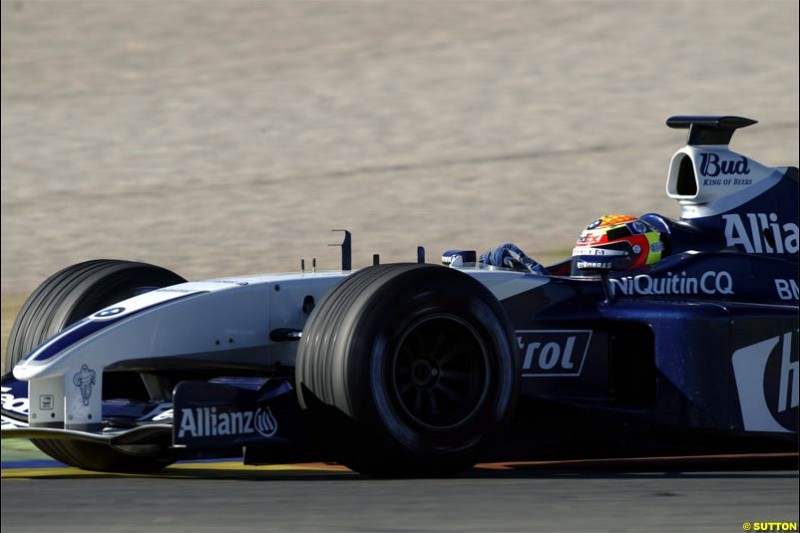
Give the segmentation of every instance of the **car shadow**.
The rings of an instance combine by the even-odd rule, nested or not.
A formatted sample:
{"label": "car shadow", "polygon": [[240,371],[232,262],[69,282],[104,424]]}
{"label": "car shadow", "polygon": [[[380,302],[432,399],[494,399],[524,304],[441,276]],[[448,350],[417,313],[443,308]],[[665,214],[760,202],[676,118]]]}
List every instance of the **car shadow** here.
{"label": "car shadow", "polygon": [[[483,463],[455,476],[435,479],[442,480],[528,479],[662,479],[666,478],[717,479],[798,478],[798,454],[780,454],[604,459]],[[264,481],[356,481],[395,480],[398,478],[378,478],[361,475],[335,463],[310,463],[291,465],[248,466],[234,461],[180,462],[159,472],[143,473],[109,473],[84,471],[55,463],[41,468],[3,468],[3,479],[103,479],[126,478]],[[431,480],[435,478],[415,478]]]}

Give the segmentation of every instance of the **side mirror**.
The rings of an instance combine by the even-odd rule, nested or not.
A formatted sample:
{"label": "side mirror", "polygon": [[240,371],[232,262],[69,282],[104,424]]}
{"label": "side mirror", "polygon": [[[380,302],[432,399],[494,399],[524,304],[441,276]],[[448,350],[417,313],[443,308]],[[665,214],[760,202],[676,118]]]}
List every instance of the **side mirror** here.
{"label": "side mirror", "polygon": [[473,250],[447,250],[442,255],[442,264],[446,266],[456,267],[473,266],[476,264],[477,258],[477,253]]}

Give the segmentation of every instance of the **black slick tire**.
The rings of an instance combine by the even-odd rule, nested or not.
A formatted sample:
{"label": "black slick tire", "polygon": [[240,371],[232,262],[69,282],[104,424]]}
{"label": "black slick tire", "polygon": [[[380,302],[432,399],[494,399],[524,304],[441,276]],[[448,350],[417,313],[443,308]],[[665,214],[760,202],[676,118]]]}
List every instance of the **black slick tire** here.
{"label": "black slick tire", "polygon": [[315,309],[305,326],[297,354],[296,381],[300,404],[312,414],[341,462],[362,473],[379,476],[438,476],[454,474],[473,465],[496,432],[512,415],[519,382],[519,361],[514,330],[502,306],[484,285],[460,271],[432,265],[410,264],[388,264],[357,271],[331,290]]}
{"label": "black slick tire", "polygon": [[[143,263],[114,260],[91,260],[68,267],[48,278],[31,294],[22,307],[14,323],[8,340],[4,372],[10,372],[16,363],[46,339],[54,335],[73,323],[111,304],[148,291],[185,282],[183,278],[163,268]],[[63,463],[87,470],[136,472],[160,469],[168,465],[171,461],[126,455],[106,446],[85,442],[33,439],[33,443],[46,454]]]}

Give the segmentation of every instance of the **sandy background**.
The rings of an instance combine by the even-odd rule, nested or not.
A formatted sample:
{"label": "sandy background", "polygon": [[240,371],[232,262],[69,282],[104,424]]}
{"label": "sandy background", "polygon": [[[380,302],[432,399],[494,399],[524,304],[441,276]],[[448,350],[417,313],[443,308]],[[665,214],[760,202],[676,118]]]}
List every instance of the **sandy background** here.
{"label": "sandy background", "polygon": [[346,227],[354,231],[355,263],[363,266],[376,251],[386,260],[411,260],[416,244],[426,245],[431,260],[448,247],[486,248],[507,239],[516,242],[535,257],[570,249],[582,226],[603,212],[679,212],[663,192],[668,160],[685,136],[662,125],[668,115],[682,113],[731,113],[756,118],[762,123],[736,135],[734,147],[769,165],[798,164],[798,2],[744,2],[323,2],[2,2],[2,298],[7,301],[28,293],[46,276],[67,264],[98,257],[138,259],[166,266],[189,278],[296,269],[300,258],[318,257],[322,268],[339,265],[328,229]]}

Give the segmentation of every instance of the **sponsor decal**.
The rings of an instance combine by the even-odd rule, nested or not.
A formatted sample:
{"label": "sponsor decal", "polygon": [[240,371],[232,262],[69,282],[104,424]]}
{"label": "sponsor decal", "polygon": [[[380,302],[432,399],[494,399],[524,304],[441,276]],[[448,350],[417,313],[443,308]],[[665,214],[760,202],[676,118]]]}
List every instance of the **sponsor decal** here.
{"label": "sponsor decal", "polygon": [[53,410],[54,408],[55,400],[54,395],[50,394],[43,394],[39,396],[39,410]]}
{"label": "sponsor decal", "polygon": [[[799,406],[800,364],[797,359],[798,330],[794,330],[736,350],[732,356],[732,361],[744,427],[746,431],[794,432],[785,425],[797,426],[797,414],[794,410]],[[768,366],[778,371],[767,372]],[[768,365],[771,358],[775,364]]]}
{"label": "sponsor decal", "polygon": [[786,300],[788,301],[800,299],[800,289],[796,280],[792,279],[776,279],[774,280],[778,296],[782,300]]}
{"label": "sponsor decal", "polygon": [[610,278],[611,292],[615,295],[619,293],[626,296],[641,295],[645,296],[656,295],[734,295],[733,280],[731,274],[725,271],[708,271],[699,276],[689,276],[685,271],[678,274],[673,274],[669,271],[664,277],[655,277],[645,274],[634,276],[626,276],[619,278]]}
{"label": "sponsor decal", "polygon": [[600,232],[588,232],[584,231],[579,237],[577,241],[578,244],[587,244],[587,245],[600,243],[605,234],[606,233]]}
{"label": "sponsor decal", "polygon": [[105,309],[93,315],[98,318],[106,318],[115,316],[125,311],[125,307],[115,307],[113,308]]}
{"label": "sponsor decal", "polygon": [[169,408],[152,417],[152,421],[164,421],[173,419],[174,413],[172,408]]}
{"label": "sponsor decal", "polygon": [[722,214],[725,224],[724,232],[727,246],[741,245],[747,253],[764,254],[796,254],[800,248],[798,243],[800,236],[800,229],[797,224],[789,222],[781,224],[776,213],[748,213],[744,214]]}
{"label": "sponsor decal", "polygon": [[[712,153],[701,153],[700,170],[701,176],[710,177],[734,175],[746,175],[750,174],[749,161],[744,155],[734,159],[722,159],[718,154]],[[750,184],[751,179],[743,180],[748,183],[733,183],[736,185]]]}
{"label": "sponsor decal", "polygon": [[592,330],[519,330],[517,334],[518,343],[523,359],[523,377],[575,377],[580,375],[587,353],[592,334]]}
{"label": "sponsor decal", "polygon": [[198,292],[196,289],[185,289],[167,288],[163,288],[161,289],[157,289],[156,293],[157,292],[176,293],[186,293],[186,294]]}
{"label": "sponsor decal", "polygon": [[84,407],[89,405],[93,389],[96,382],[96,372],[88,367],[88,365],[83,364],[81,368],[73,377],[73,384],[80,389]]}
{"label": "sponsor decal", "polygon": [[716,186],[744,186],[752,184],[752,179],[748,178],[703,178],[702,185],[707,187]]}
{"label": "sponsor decal", "polygon": [[157,405],[156,407],[149,411],[138,419],[140,421],[151,421],[156,422],[171,421],[173,418],[173,410],[172,403],[168,402],[164,402]]}
{"label": "sponsor decal", "polygon": [[267,438],[274,436],[278,428],[278,423],[269,407],[253,410],[235,411],[220,411],[215,407],[194,407],[181,409],[177,435],[178,439],[206,437],[248,435],[257,434]]}
{"label": "sponsor decal", "polygon": [[580,246],[573,248],[572,256],[615,256],[615,257],[628,255],[627,251],[599,247]]}
{"label": "sponsor decal", "polygon": [[27,423],[2,415],[0,418],[0,427],[3,430],[20,428],[24,428],[29,427]]}
{"label": "sponsor decal", "polygon": [[598,262],[578,261],[576,265],[577,269],[588,269],[609,270],[613,268],[613,264],[609,262]]}
{"label": "sponsor decal", "polygon": [[12,388],[3,386],[4,387],[0,387],[0,401],[2,405],[2,409],[8,411],[13,412],[26,417],[28,416],[29,408],[29,398],[16,398],[13,394]]}

